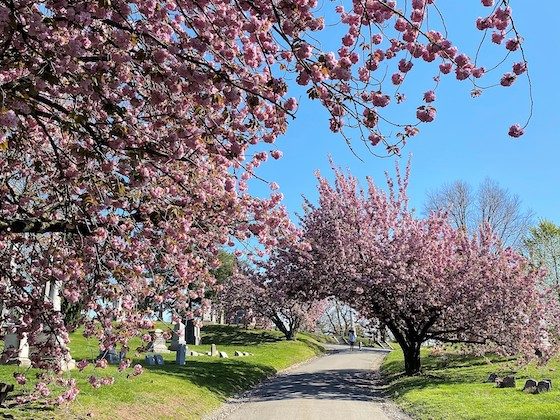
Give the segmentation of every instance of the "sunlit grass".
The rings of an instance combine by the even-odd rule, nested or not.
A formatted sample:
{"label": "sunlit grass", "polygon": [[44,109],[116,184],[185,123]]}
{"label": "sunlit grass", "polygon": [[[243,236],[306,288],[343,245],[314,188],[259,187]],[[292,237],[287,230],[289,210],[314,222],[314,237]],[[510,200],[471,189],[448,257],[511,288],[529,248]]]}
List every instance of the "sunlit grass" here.
{"label": "sunlit grass", "polygon": [[[409,377],[403,376],[404,366],[402,351],[398,349],[390,354],[385,360],[382,369],[390,384],[388,392],[404,410],[419,419],[460,419],[555,420],[560,420],[560,358],[553,359],[545,366],[530,365],[522,367],[513,359],[500,358],[496,356],[473,357],[456,354],[446,354],[442,356],[429,356],[427,349],[422,352],[423,375]],[[522,388],[527,378],[542,379],[552,379],[553,387],[552,392],[535,395],[523,393]],[[517,388],[497,389],[494,384],[485,382],[491,372],[495,372],[500,376],[515,373]]]}

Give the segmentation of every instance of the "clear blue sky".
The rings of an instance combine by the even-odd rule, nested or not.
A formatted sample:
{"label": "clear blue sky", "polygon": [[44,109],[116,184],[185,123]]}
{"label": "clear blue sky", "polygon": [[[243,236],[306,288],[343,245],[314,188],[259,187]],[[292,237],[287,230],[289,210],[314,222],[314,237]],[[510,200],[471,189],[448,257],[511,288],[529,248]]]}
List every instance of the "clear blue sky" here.
{"label": "clear blue sky", "polygon": [[[560,67],[560,39],[557,19],[553,16],[547,21],[547,10],[552,14],[556,7],[552,0],[543,0],[536,8],[534,2],[523,0],[511,0],[516,24],[525,39],[524,47],[526,51],[532,78],[535,104],[533,118],[524,136],[514,140],[507,135],[508,128],[512,123],[524,121],[528,112],[528,91],[526,81],[520,78],[511,88],[496,88],[485,92],[480,98],[472,99],[469,94],[471,86],[447,77],[439,88],[437,102],[438,115],[435,123],[423,125],[420,135],[412,139],[405,149],[400,163],[402,167],[412,152],[412,173],[409,191],[412,206],[419,209],[423,207],[426,192],[456,179],[462,179],[475,186],[486,177],[492,178],[521,198],[525,206],[534,210],[538,218],[547,218],[560,224],[560,195],[558,191],[560,180],[560,138],[558,106],[560,102],[560,79],[557,74]],[[315,169],[329,175],[328,154],[332,155],[336,163],[362,179],[369,175],[382,183],[384,170],[394,167],[394,158],[382,159],[372,156],[354,140],[363,163],[352,154],[341,137],[328,131],[328,118],[319,105],[310,102],[303,97],[300,108],[286,135],[275,145],[285,153],[280,161],[269,160],[257,173],[268,180],[278,182],[285,197],[284,203],[292,214],[301,210],[302,194],[314,200],[316,195]],[[474,27],[474,19],[489,9],[480,8],[478,0],[448,1],[439,2],[446,15],[450,38],[473,57],[481,34]],[[425,73],[421,68],[413,79],[407,79],[406,92],[420,85],[420,92],[430,85],[429,78],[434,72]],[[250,186],[255,194],[261,195],[268,189],[261,183],[255,182]],[[500,60],[488,58],[498,50],[489,48],[483,64],[492,64]],[[499,74],[488,77],[488,82],[499,79]],[[419,104],[408,95],[410,106]]]}

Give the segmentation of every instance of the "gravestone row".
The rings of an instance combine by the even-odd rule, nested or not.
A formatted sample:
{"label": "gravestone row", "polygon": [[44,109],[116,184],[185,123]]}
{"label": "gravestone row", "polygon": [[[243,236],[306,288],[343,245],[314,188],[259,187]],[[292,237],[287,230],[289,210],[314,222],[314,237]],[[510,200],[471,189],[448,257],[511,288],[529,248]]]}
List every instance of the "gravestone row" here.
{"label": "gravestone row", "polygon": [[[546,379],[539,381],[534,380],[536,379],[527,379],[522,390],[523,392],[533,394],[537,394],[541,393],[548,392],[552,389],[552,379]],[[496,373],[491,373],[488,377],[486,382],[495,383],[497,388],[515,388],[516,386],[515,377],[512,375],[505,376],[504,378],[500,378]]]}

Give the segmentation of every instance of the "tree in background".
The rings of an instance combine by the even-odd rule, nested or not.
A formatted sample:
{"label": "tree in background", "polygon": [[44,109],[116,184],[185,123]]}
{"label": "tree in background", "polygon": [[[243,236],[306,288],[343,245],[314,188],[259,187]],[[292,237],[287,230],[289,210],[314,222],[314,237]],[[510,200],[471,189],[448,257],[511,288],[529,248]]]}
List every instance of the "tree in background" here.
{"label": "tree in background", "polygon": [[537,226],[530,229],[529,234],[525,239],[525,245],[528,251],[529,258],[538,266],[546,268],[547,274],[545,280],[548,285],[558,291],[560,296],[560,227],[548,220],[541,220]]}
{"label": "tree in background", "polygon": [[266,324],[259,320],[265,319],[272,323],[289,340],[294,340],[298,331],[304,330],[314,332],[317,328],[317,322],[323,314],[325,306],[323,301],[302,301],[291,295],[290,290],[286,283],[269,278],[265,273],[248,270],[243,273],[238,273],[230,278],[219,296],[220,301],[231,316],[241,312],[247,325],[253,321],[259,324]]}
{"label": "tree in background", "polygon": [[414,374],[420,371],[420,345],[430,339],[452,343],[467,343],[507,354],[522,352],[528,357],[534,357],[536,353],[546,357],[557,351],[560,309],[558,303],[542,286],[542,272],[532,267],[526,259],[511,248],[504,248],[487,224],[475,235],[452,227],[444,213],[432,212],[424,219],[416,219],[408,208],[407,185],[409,172],[402,178],[397,170],[397,183],[388,177],[389,192],[384,192],[369,179],[366,190],[361,189],[356,178],[335,169],[335,182],[333,186],[319,175],[319,205],[308,207],[303,220],[304,237],[310,247],[307,259],[316,272],[299,283],[301,288],[322,283],[323,295],[335,295],[368,317],[376,318],[388,327],[404,351],[406,374]]}
{"label": "tree in background", "polygon": [[534,215],[532,211],[524,209],[520,198],[501,186],[495,181],[487,178],[479,186],[475,191],[470,185],[463,181],[455,181],[429,193],[424,211],[426,215],[432,212],[442,211],[446,213],[452,226],[457,229],[462,229],[472,234],[478,230],[482,225],[487,224],[491,227],[492,231],[505,246],[511,246],[519,249],[523,244],[523,240],[532,223]]}

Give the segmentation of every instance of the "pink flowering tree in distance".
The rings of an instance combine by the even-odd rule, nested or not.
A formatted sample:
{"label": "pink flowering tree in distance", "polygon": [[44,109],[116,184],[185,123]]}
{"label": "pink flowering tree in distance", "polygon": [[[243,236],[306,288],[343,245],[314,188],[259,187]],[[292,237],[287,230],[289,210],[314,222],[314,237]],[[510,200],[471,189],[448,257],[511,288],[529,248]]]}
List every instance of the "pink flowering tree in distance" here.
{"label": "pink flowering tree in distance", "polygon": [[[274,148],[249,154],[252,144],[272,144],[285,130],[298,105],[285,82],[290,75],[328,111],[333,132],[359,126],[365,144],[384,144],[386,153],[397,153],[409,137],[417,133],[419,124],[435,120],[435,90],[429,88],[409,123],[391,122],[383,112],[392,103],[404,100],[401,87],[416,61],[433,62],[434,86],[445,75],[470,82],[478,95],[485,68],[448,38],[434,0],[392,0],[348,1],[334,10],[345,33],[333,50],[323,49],[314,36],[326,30],[323,8],[314,0],[149,0],[51,1],[13,0],[0,2],[0,296],[4,308],[2,321],[35,349],[31,358],[36,367],[48,359],[37,355],[60,355],[68,338],[62,316],[44,296],[47,285],[56,283],[68,304],[80,304],[87,315],[85,335],[99,337],[102,350],[123,343],[150,323],[154,309],[137,303],[148,298],[182,317],[193,299],[200,299],[214,280],[209,273],[218,265],[217,253],[221,246],[254,237],[267,248],[275,245],[277,237],[295,234],[277,192],[262,200],[248,194],[247,183],[258,166],[270,156],[278,160],[282,152]],[[496,84],[509,86],[527,70],[520,39],[507,1],[482,0],[477,30],[491,33],[491,41],[506,54],[507,73],[496,76]],[[114,308],[106,303],[122,298],[122,324],[117,332],[113,327]],[[509,134],[520,136],[524,127],[514,124]],[[165,290],[160,286],[172,278],[173,287]],[[56,337],[51,340],[38,339],[46,334]]]}
{"label": "pink flowering tree in distance", "polygon": [[[230,314],[237,314],[241,312],[245,317],[254,318],[258,323],[263,324],[263,318],[274,325],[289,340],[294,340],[299,330],[316,331],[317,322],[323,314],[326,307],[326,300],[320,300],[302,299],[297,289],[292,286],[297,283],[292,280],[290,270],[291,266],[286,264],[273,256],[270,260],[260,264],[258,268],[245,267],[229,278],[223,286],[222,292],[218,295],[218,299]],[[246,323],[250,323],[252,319],[245,319]]]}
{"label": "pink flowering tree in distance", "polygon": [[404,351],[406,374],[414,374],[420,371],[420,346],[425,340],[434,339],[442,342],[478,344],[481,350],[491,349],[506,354],[523,354],[528,357],[540,356],[545,359],[558,349],[560,310],[552,292],[542,287],[543,273],[532,268],[526,259],[510,248],[504,249],[487,227],[474,236],[450,227],[443,213],[433,213],[424,219],[417,219],[409,208],[406,192],[408,176],[397,176],[397,185],[388,177],[388,192],[383,191],[369,179],[366,190],[360,189],[356,178],[335,169],[336,180],[333,186],[319,175],[319,202],[317,206],[308,205],[303,221],[305,237],[311,247],[302,258],[311,269],[300,279],[299,288],[312,290],[325,296],[336,295],[368,316],[378,319],[388,327]]}

